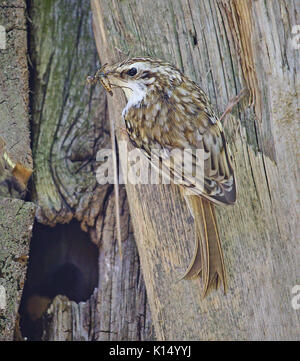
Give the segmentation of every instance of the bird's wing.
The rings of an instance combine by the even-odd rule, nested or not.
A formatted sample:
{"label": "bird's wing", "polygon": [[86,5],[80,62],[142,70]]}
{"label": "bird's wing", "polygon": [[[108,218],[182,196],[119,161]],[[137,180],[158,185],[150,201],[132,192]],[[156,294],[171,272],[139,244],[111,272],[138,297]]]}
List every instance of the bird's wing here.
{"label": "bird's wing", "polygon": [[[231,156],[221,125],[213,111],[208,99],[199,87],[194,82],[189,83],[192,89],[187,89],[187,81],[181,86],[177,87],[170,98],[164,101],[163,108],[160,113],[164,114],[164,118],[157,116],[154,123],[159,123],[164,130],[158,137],[153,136],[153,129],[149,129],[149,135],[147,129],[143,129],[144,133],[153,138],[151,143],[143,149],[150,160],[155,166],[159,163],[163,174],[171,174],[172,180],[185,186],[189,194],[200,195],[216,203],[223,204],[233,204],[236,199],[236,188]],[[164,156],[160,156],[163,150]],[[184,173],[182,171],[184,165]]]}

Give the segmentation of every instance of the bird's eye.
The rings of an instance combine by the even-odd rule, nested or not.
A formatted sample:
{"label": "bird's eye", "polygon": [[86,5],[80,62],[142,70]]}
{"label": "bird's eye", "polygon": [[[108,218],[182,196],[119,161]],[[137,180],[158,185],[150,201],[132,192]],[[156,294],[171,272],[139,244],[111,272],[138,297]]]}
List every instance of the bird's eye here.
{"label": "bird's eye", "polygon": [[137,74],[137,70],[134,66],[133,68],[129,69],[127,73],[129,76],[133,76]]}

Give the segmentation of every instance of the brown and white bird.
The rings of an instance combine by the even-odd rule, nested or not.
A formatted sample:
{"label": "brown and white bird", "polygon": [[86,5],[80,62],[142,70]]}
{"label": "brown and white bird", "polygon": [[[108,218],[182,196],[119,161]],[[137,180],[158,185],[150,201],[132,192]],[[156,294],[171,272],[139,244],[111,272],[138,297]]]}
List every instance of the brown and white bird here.
{"label": "brown and white bird", "polygon": [[[225,291],[227,287],[226,276],[223,256],[215,213],[214,204],[234,204],[236,199],[236,188],[231,156],[222,128],[209,100],[201,88],[175,67],[165,62],[148,58],[133,58],[111,66],[105,65],[89,80],[93,82],[100,81],[107,91],[112,95],[112,89],[116,87],[122,88],[126,96],[128,102],[122,113],[130,140],[136,147],[141,148],[152,162],[154,154],[164,163],[156,150],[164,150],[168,155],[173,149],[190,150],[192,165],[179,175],[175,168],[176,158],[171,162],[165,162],[165,166],[169,167],[172,175],[183,179],[181,190],[190,192],[185,197],[194,218],[196,239],[193,258],[183,277],[187,279],[194,278],[201,274],[204,285],[203,297],[212,285],[218,286],[221,280]],[[202,149],[204,153],[204,176],[195,180],[195,170],[197,166],[197,158],[192,150]]]}

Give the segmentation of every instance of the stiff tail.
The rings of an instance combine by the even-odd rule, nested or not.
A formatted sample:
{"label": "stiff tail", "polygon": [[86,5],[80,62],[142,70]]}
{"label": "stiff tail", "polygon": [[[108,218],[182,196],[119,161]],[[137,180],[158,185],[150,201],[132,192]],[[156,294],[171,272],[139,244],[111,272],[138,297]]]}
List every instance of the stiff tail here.
{"label": "stiff tail", "polygon": [[183,278],[188,279],[195,278],[201,274],[204,286],[203,297],[205,297],[209,289],[214,285],[217,289],[221,281],[223,284],[225,294],[227,289],[226,275],[222,250],[217,225],[214,206],[211,202],[198,196],[184,196],[194,217],[195,229],[195,244],[194,253],[190,264],[183,277]]}

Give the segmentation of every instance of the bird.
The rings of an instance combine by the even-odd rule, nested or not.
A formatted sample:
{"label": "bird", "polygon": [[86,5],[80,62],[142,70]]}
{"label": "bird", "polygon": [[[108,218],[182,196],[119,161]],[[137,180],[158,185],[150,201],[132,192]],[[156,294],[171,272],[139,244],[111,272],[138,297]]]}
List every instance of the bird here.
{"label": "bird", "polygon": [[[136,57],[127,59],[112,65],[106,64],[99,69],[93,77],[89,77],[88,82],[93,83],[99,81],[109,93],[113,95],[112,89],[121,87],[127,99],[127,104],[123,110],[122,115],[129,138],[133,145],[141,150],[154,165],[155,156],[165,170],[169,170],[173,180],[181,179],[180,190],[186,201],[194,219],[195,237],[194,251],[189,265],[181,278],[186,279],[202,278],[203,284],[203,299],[214,286],[217,290],[222,282],[225,295],[228,287],[223,253],[219,234],[215,209],[215,205],[233,205],[236,201],[236,184],[233,165],[233,158],[228,145],[226,141],[222,125],[208,97],[199,85],[174,66],[162,60],[145,57]],[[175,153],[170,161],[172,151],[176,149],[187,151],[189,155],[188,165],[183,172],[181,167],[175,167],[182,163],[182,159]],[[203,153],[202,167],[195,153],[198,149]]]}

